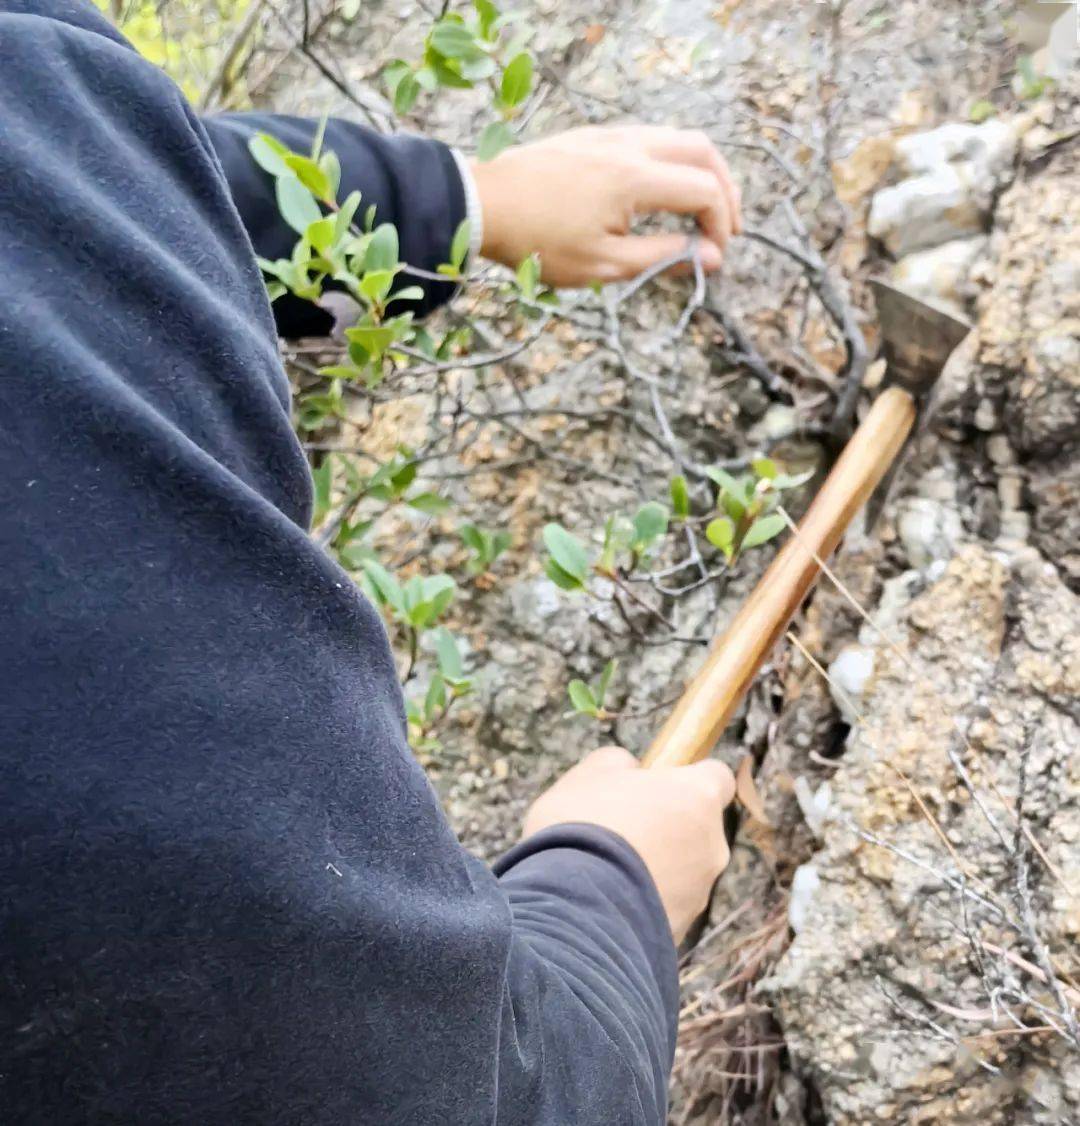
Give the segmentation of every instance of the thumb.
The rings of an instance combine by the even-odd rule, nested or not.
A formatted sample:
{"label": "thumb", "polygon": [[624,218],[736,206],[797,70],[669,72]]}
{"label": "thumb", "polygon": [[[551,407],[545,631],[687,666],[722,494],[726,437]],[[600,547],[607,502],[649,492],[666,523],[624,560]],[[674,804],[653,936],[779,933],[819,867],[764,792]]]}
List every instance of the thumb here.
{"label": "thumb", "polygon": [[[611,236],[605,243],[602,254],[608,268],[606,282],[630,279],[668,259],[672,259],[687,254],[694,237],[678,232],[643,235]],[[713,240],[697,236],[696,247],[703,268],[707,273],[719,269],[723,256],[719,247]],[[686,260],[673,267],[674,271],[683,273],[693,271],[692,261]]]}

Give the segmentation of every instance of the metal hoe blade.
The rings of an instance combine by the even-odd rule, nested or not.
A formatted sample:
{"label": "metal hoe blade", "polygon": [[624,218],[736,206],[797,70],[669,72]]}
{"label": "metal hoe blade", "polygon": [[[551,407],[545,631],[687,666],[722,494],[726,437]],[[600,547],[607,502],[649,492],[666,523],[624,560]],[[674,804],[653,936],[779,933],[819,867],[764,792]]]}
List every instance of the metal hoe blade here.
{"label": "metal hoe blade", "polygon": [[970,323],[939,306],[919,299],[885,282],[874,280],[871,284],[877,306],[887,366],[887,382],[905,387],[918,401],[935,383],[949,356],[973,327]]}
{"label": "metal hoe blade", "polygon": [[[917,430],[907,445],[918,442],[932,418],[937,381],[950,355],[972,329],[971,323],[935,304],[921,300],[885,282],[873,280],[871,284],[877,306],[886,362],[885,385],[898,385],[911,392],[918,410]],[[901,454],[868,503],[866,509],[866,528],[872,528],[889,498],[894,483],[906,458]]]}

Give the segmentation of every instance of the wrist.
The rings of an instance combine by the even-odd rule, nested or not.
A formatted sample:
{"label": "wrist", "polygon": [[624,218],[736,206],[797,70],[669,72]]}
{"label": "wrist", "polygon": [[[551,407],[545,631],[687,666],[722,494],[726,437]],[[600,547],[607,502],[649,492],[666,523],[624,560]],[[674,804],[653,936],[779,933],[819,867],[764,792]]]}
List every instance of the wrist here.
{"label": "wrist", "polygon": [[478,208],[482,219],[479,252],[483,257],[509,265],[515,264],[508,261],[509,255],[502,226],[502,218],[506,213],[504,205],[506,193],[498,157],[490,161],[469,160],[468,164],[478,201]]}

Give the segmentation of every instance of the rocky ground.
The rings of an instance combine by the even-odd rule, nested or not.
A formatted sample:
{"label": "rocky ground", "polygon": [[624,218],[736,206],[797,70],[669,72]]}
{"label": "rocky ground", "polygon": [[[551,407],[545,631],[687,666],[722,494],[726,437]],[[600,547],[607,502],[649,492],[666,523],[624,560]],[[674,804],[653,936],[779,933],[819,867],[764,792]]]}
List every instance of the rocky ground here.
{"label": "rocky ground", "polygon": [[[843,6],[676,0],[655,6],[610,0],[584,13],[541,0],[532,7],[546,81],[528,116],[528,132],[626,117],[705,128],[729,152],[755,227],[768,238],[822,252],[822,266],[873,354],[878,344],[866,278],[883,274],[972,318],[976,329],[948,365],[938,402],[877,526],[852,529],[836,568],[853,601],[826,582],[795,625],[802,648],[781,648],[717,752],[733,761],[752,753],[769,824],[744,817],[702,941],[687,956],[674,1122],[1074,1122],[1080,1120],[1080,957],[1079,561],[1080,301],[1079,91],[1065,44],[1042,68],[1060,67],[1058,87],[1019,99],[1013,75],[1021,37],[1038,35],[1007,5],[853,2]],[[469,587],[452,625],[467,642],[477,687],[426,763],[451,817],[473,849],[490,856],[512,841],[527,801],[587,748],[609,740],[640,750],[704,651],[670,637],[705,636],[732,613],[768,560],[762,551],[729,580],[661,603],[673,630],[628,632],[610,604],[566,597],[541,573],[539,529],[554,518],[592,539],[609,512],[664,495],[673,465],[625,419],[658,423],[646,374],[659,381],[678,456],[689,463],[737,462],[763,446],[792,466],[823,467],[828,450],[821,438],[852,360],[806,269],[761,241],[744,240],[676,339],[672,332],[690,292],[684,283],[656,282],[619,307],[613,344],[611,298],[577,294],[530,351],[502,366],[490,404],[526,403],[530,438],[480,425],[457,470],[502,469],[439,482],[482,525],[511,529],[516,544],[486,579]],[[402,54],[425,13],[404,2],[376,8],[360,43],[348,25],[332,32],[344,74],[366,92],[375,59]],[[356,413],[357,440],[377,456],[441,426],[438,404],[420,395]],[[299,62],[285,61],[270,86],[278,108],[356,112],[333,87],[312,86]],[[569,714],[565,685],[573,675],[593,680],[609,657],[619,657],[608,724]],[[468,100],[417,122],[454,142],[476,133]],[[483,289],[468,310],[498,331],[512,331]],[[457,547],[437,534],[423,563],[454,566]],[[968,120],[973,104],[988,99],[997,112],[977,127]],[[864,404],[882,376],[873,362],[862,377]],[[416,531],[403,525],[384,532],[384,548]]]}

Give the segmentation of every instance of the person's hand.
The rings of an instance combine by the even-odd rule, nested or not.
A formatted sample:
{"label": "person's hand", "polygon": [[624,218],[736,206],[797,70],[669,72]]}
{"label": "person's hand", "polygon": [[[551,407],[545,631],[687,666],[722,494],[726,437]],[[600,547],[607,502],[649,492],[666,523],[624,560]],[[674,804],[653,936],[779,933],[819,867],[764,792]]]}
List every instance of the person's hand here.
{"label": "person's hand", "polygon": [[483,219],[482,255],[513,267],[534,251],[540,254],[543,281],[553,286],[575,286],[626,279],[687,250],[688,236],[684,233],[629,234],[635,216],[663,212],[693,215],[699,227],[699,255],[705,270],[718,270],[728,238],[742,231],[739,192],[720,153],[703,133],[658,126],[583,127],[537,142],[507,149],[491,161],[472,163]]}
{"label": "person's hand", "polygon": [[735,794],[733,773],[717,760],[706,760],[690,766],[644,769],[626,749],[608,746],[589,755],[538,798],[526,816],[522,834],[525,838],[549,826],[572,822],[592,823],[616,832],[637,851],[657,885],[676,943],[680,941],[706,906],[710,890],[729,860],[722,813]]}

